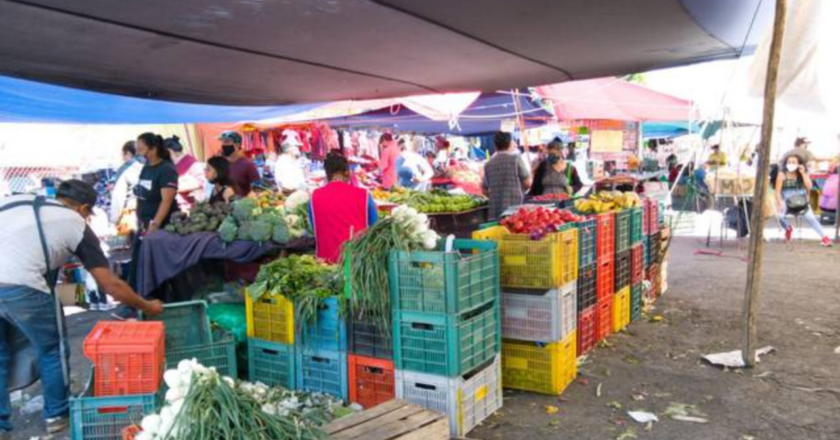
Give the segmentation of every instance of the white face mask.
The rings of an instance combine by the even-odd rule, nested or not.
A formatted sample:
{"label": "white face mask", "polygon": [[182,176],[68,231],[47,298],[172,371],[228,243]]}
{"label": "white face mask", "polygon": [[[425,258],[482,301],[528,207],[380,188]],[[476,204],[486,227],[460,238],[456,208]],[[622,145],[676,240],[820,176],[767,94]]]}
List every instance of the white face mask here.
{"label": "white face mask", "polygon": [[786,164],[786,168],[788,172],[793,172],[797,170],[798,168],[799,167],[795,164]]}

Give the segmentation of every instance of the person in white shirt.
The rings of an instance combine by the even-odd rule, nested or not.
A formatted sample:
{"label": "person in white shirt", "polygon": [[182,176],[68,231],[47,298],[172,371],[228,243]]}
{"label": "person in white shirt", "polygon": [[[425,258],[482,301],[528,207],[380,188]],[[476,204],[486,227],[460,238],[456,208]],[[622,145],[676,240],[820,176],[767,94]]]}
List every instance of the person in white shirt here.
{"label": "person in white shirt", "polygon": [[418,137],[410,144],[397,160],[397,173],[400,186],[411,189],[424,190],[428,188],[430,180],[434,175],[434,170],[427,160],[419,154],[423,144],[422,139]]}
{"label": "person in white shirt", "polygon": [[307,189],[306,178],[300,159],[299,141],[292,137],[290,137],[281,144],[281,154],[276,160],[273,172],[278,189],[284,193],[288,194],[298,190],[303,190]]}
{"label": "person in white shirt", "polygon": [[134,141],[128,141],[123,145],[122,150],[124,164],[117,170],[115,182],[112,191],[109,218],[112,224],[118,224],[125,208],[132,209],[136,208],[136,199],[133,192],[134,187],[139,181],[140,174],[143,168],[143,164],[136,156],[136,149]]}

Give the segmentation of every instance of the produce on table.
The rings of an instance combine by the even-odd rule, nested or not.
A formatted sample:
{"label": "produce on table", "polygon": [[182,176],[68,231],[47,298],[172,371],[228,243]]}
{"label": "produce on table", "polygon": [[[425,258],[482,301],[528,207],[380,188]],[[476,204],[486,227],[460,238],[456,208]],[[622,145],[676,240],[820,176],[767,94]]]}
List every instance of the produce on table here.
{"label": "produce on table", "polygon": [[597,214],[609,212],[616,210],[627,209],[642,206],[642,202],[639,196],[634,192],[606,191],[602,191],[592,195],[587,199],[580,199],[575,202],[575,209],[582,213],[589,214]]}
{"label": "produce on table", "polygon": [[394,208],[389,217],[384,218],[344,245],[343,262],[347,270],[345,274],[345,289],[349,289],[351,305],[360,318],[372,320],[385,329],[389,325],[391,312],[388,273],[388,263],[389,255],[392,250],[410,251],[422,249],[434,249],[439,239],[438,234],[429,228],[428,217],[411,207],[403,205]]}
{"label": "produce on table", "polygon": [[164,380],[168,388],[165,397],[165,403],[160,413],[144,417],[140,426],[142,430],[136,435],[135,440],[206,440],[229,439],[252,440],[275,440],[279,439],[312,440],[324,439],[327,435],[318,428],[330,421],[341,407],[341,402],[323,394],[311,394],[286,390],[279,387],[270,388],[262,384],[238,383],[231,378],[222,376],[213,368],[206,368],[194,359],[181,361],[177,368],[165,372]]}
{"label": "produce on table", "polygon": [[538,196],[533,197],[532,200],[537,201],[565,201],[570,199],[570,195],[559,193],[557,194],[546,194]]}
{"label": "produce on table", "polygon": [[174,232],[183,235],[208,231],[216,231],[231,212],[231,206],[225,203],[216,203],[212,204],[205,202],[199,202],[194,205],[188,215],[178,211],[171,215],[170,223],[163,229],[169,232]]}
{"label": "produce on table", "polygon": [[453,195],[441,190],[436,190],[429,192],[424,192],[402,189],[401,188],[391,192],[379,191],[373,191],[374,198],[392,203],[408,205],[422,213],[451,213],[467,211],[484,205],[488,202],[485,198],[477,196],[464,194]]}
{"label": "produce on table", "polygon": [[529,234],[532,240],[537,240],[542,239],[548,233],[556,232],[559,228],[568,223],[575,223],[585,220],[584,217],[576,215],[568,210],[554,209],[549,209],[542,207],[537,207],[533,209],[522,208],[512,215],[504,218],[499,223],[510,232],[516,234]]}
{"label": "produce on table", "polygon": [[[275,241],[282,244],[287,242],[291,238],[301,237],[305,230],[301,227],[299,217],[287,215],[284,207],[275,205],[272,198],[260,195],[260,199],[246,198],[234,201],[231,205],[232,212],[221,223],[218,227],[218,231],[222,240],[227,243],[237,240],[249,240],[259,242]],[[294,226],[290,225],[289,221],[294,222]]]}

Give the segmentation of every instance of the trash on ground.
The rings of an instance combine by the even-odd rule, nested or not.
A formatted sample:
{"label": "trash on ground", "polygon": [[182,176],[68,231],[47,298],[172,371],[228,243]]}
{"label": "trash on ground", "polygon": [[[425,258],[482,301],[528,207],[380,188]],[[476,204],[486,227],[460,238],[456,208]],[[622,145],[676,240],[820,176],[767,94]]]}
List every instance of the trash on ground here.
{"label": "trash on ground", "polygon": [[709,419],[699,417],[687,416],[683,416],[677,415],[670,417],[674,420],[690,422],[699,423],[707,423]]}
{"label": "trash on ground", "polygon": [[555,414],[559,412],[559,408],[555,406],[551,405],[546,405],[545,408],[545,412],[548,414]]}
{"label": "trash on ground", "polygon": [[840,354],[840,346],[839,346],[835,348],[834,351],[835,354]]}
{"label": "trash on ground", "polygon": [[[742,368],[745,366],[742,358],[742,354],[741,350],[735,350],[733,351],[703,355],[702,358],[711,364],[731,368]],[[756,362],[760,362],[760,356],[773,352],[775,348],[771,346],[766,346],[757,350],[756,351]]]}
{"label": "trash on ground", "polygon": [[622,409],[622,406],[620,402],[616,401],[611,401],[606,405],[614,409]]}
{"label": "trash on ground", "polygon": [[602,385],[604,384],[600,383],[599,383],[596,388],[596,397],[601,397]]}
{"label": "trash on ground", "polygon": [[698,423],[707,423],[706,414],[703,413],[694,405],[676,402],[671,402],[663,414],[663,415],[675,420]]}
{"label": "trash on ground", "polygon": [[616,440],[627,440],[634,439],[638,438],[633,429],[627,429],[616,437]]}
{"label": "trash on ground", "polygon": [[659,421],[658,417],[654,414],[650,412],[642,411],[628,411],[628,415],[634,420],[639,423],[645,424],[649,422],[657,422]]}
{"label": "trash on ground", "polygon": [[34,414],[42,411],[44,406],[44,400],[43,395],[38,395],[27,401],[23,405],[20,410],[20,415],[26,416]]}

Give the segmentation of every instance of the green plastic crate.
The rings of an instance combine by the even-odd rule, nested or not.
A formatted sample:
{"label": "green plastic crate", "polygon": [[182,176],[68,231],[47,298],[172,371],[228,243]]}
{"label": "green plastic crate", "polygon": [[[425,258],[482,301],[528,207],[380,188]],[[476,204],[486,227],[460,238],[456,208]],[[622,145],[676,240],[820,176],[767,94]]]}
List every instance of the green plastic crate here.
{"label": "green plastic crate", "polygon": [[639,207],[629,209],[631,218],[630,221],[630,246],[632,246],[641,243],[644,237],[643,229],[644,225],[644,208]]}
{"label": "green plastic crate", "polygon": [[643,304],[642,297],[642,283],[637,283],[631,287],[630,303],[631,317],[631,321],[634,321],[640,318]]}
{"label": "green plastic crate", "polygon": [[479,309],[460,315],[445,315],[394,311],[395,367],[399,369],[452,377],[466,374],[490,360],[501,350],[501,332],[499,310],[499,302],[494,302]]}
{"label": "green plastic crate", "polygon": [[207,316],[207,302],[198,300],[165,304],[163,313],[155,317],[141,316],[143,321],[163,321],[165,328],[165,347],[167,351],[211,343],[212,339],[209,320]]}
{"label": "green plastic crate", "polygon": [[481,307],[500,298],[499,269],[499,256],[496,242],[489,241],[455,239],[452,252],[445,252],[441,250],[408,252],[392,251],[389,260],[389,284],[393,309],[398,311],[455,314],[461,313]]}
{"label": "green plastic crate", "polygon": [[290,389],[294,389],[296,384],[295,367],[295,353],[294,346],[280,343],[251,338],[248,343],[249,380],[254,383],[260,382],[270,386],[280,386]]}
{"label": "green plastic crate", "polygon": [[631,244],[630,238],[631,220],[631,210],[627,209],[627,210],[620,211],[615,214],[615,254],[619,253],[629,249]]}
{"label": "green plastic crate", "polygon": [[91,374],[85,390],[77,397],[69,398],[70,416],[70,440],[122,440],[122,429],[134,424],[140,424],[144,416],[155,412],[162,401],[162,396],[160,392],[153,394],[93,397],[93,385],[94,369],[91,367]]}
{"label": "green plastic crate", "polygon": [[213,335],[214,342],[192,345],[180,348],[176,350],[167,350],[165,354],[168,367],[174,369],[181,360],[194,358],[200,363],[206,367],[215,367],[220,374],[236,378],[238,373],[236,350],[236,342],[231,334],[223,330],[217,330]]}

